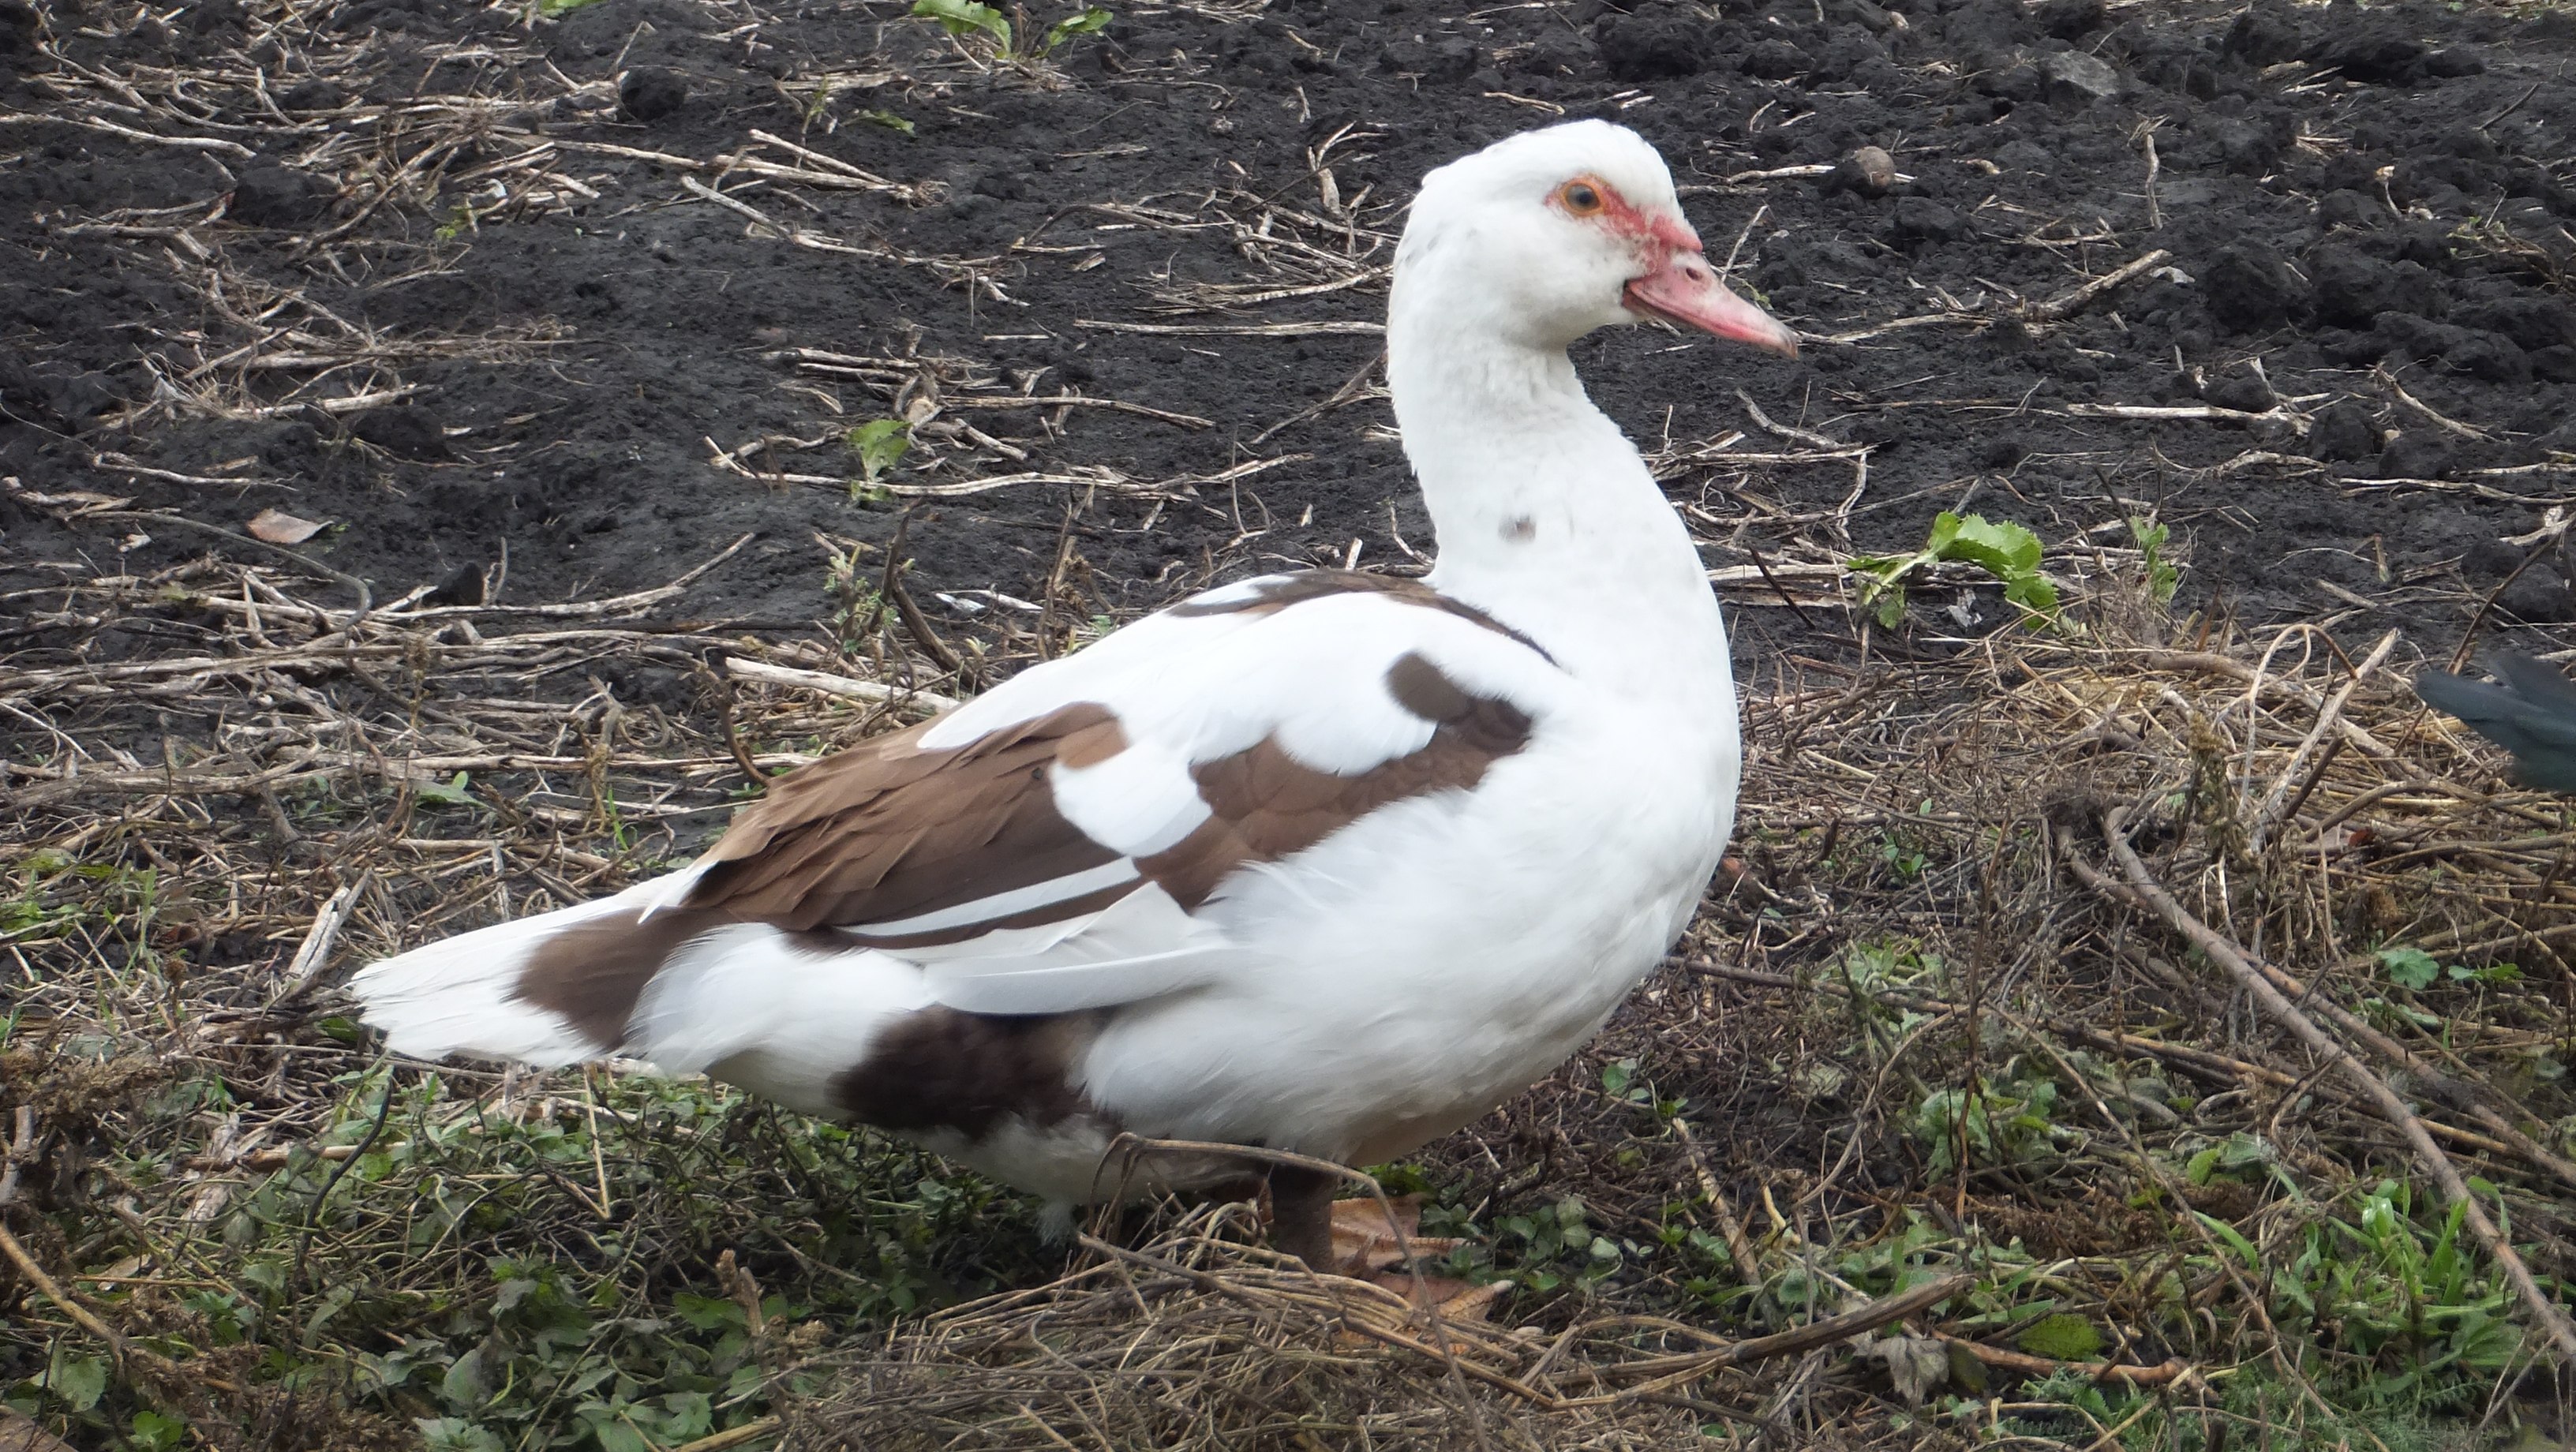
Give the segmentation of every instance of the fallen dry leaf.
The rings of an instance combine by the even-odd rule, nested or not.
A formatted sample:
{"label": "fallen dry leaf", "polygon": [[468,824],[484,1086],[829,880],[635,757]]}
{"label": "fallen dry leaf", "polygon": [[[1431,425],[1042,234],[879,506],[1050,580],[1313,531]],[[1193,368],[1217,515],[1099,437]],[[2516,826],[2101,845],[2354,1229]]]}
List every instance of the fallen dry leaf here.
{"label": "fallen dry leaf", "polygon": [[0,1406],[0,1452],[77,1452],[71,1445],[51,1435],[32,1419],[7,1406]]}
{"label": "fallen dry leaf", "polygon": [[269,507],[248,521],[248,532],[258,540],[281,545],[294,545],[306,541],[324,528],[325,523],[307,520]]}

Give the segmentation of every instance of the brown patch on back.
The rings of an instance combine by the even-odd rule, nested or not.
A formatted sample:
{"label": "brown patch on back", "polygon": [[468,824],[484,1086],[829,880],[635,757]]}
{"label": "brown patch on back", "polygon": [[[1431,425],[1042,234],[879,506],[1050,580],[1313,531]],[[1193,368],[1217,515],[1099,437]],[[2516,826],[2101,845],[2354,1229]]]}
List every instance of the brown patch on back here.
{"label": "brown patch on back", "polygon": [[1213,602],[1188,601],[1168,609],[1171,615],[1194,618],[1243,613],[1262,615],[1274,614],[1298,604],[1335,595],[1361,593],[1382,595],[1406,604],[1442,611],[1514,640],[1554,662],[1536,642],[1471,605],[1445,595],[1418,580],[1343,569],[1313,569],[1265,580],[1250,596],[1241,600]]}
{"label": "brown patch on back", "polygon": [[1270,737],[1241,753],[1194,766],[1191,772],[1213,815],[1171,849],[1137,860],[1140,871],[1163,887],[1186,910],[1195,910],[1233,872],[1250,862],[1278,860],[1310,847],[1378,807],[1411,797],[1476,786],[1494,761],[1526,747],[1532,720],[1510,702],[1468,693],[1419,653],[1407,653],[1388,670],[1388,690],[1405,709],[1436,724],[1430,741],[1420,749],[1355,776],[1320,771],[1297,760]]}
{"label": "brown patch on back", "polygon": [[1436,723],[1433,747],[1439,747],[1446,735],[1464,762],[1481,753],[1485,760],[1474,764],[1475,777],[1464,784],[1472,786],[1492,759],[1518,752],[1526,746],[1533,724],[1529,716],[1507,700],[1476,695],[1459,686],[1426,657],[1410,651],[1392,664],[1386,676],[1390,694],[1409,712]]}
{"label": "brown patch on back", "polygon": [[508,996],[558,1014],[605,1052],[621,1046],[643,989],[672,957],[692,939],[725,924],[702,913],[665,911],[639,923],[640,910],[602,916],[552,934],[539,942]]}
{"label": "brown patch on back", "polygon": [[1101,763],[1125,751],[1128,744],[1122,725],[1113,716],[1096,724],[1078,729],[1064,737],[1055,755],[1061,763],[1071,768],[1087,768]]}
{"label": "brown patch on back", "polygon": [[1036,1017],[996,1017],[933,1006],[904,1017],[874,1039],[863,1060],[835,1080],[835,1097],[856,1119],[890,1130],[916,1132],[949,1129],[979,1141],[1006,1115],[1015,1115],[1040,1128],[1094,1109],[1071,1082],[1072,1064],[1099,1033],[1099,1015],[1087,1013]]}
{"label": "brown patch on back", "polygon": [[923,914],[1108,864],[1120,855],[1089,838],[1057,812],[1046,769],[1057,760],[1093,765],[1124,749],[1125,737],[1114,715],[1102,705],[1077,703],[954,749],[924,751],[917,743],[928,725],[874,739],[784,777],[734,824],[708,856],[713,864],[689,894],[687,907],[801,931],[823,926],[856,927]]}

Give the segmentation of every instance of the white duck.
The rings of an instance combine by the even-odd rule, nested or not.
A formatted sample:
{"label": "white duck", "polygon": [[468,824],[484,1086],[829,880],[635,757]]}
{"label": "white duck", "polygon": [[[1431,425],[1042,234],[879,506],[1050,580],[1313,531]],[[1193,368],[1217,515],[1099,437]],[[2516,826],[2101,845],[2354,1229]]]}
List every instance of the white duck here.
{"label": "white duck", "polygon": [[[369,966],[351,984],[394,1050],[430,1059],[455,1052],[557,1066],[617,1054],[731,1082],[803,1111],[880,1125],[1064,1208],[1138,1185],[1103,1160],[1118,1133],[1270,1147],[1357,1165],[1394,1159],[1471,1122],[1547,1073],[1592,1036],[1689,922],[1730,832],[1742,759],[1726,632],[1697,552],[1632,445],[1587,398],[1565,350],[1591,330],[1653,317],[1793,355],[1796,335],[1725,288],[1708,265],[1659,154],[1629,129],[1588,120],[1515,136],[1427,176],[1397,254],[1387,343],[1395,411],[1438,536],[1438,566],[1421,583],[1334,569],[1254,578],[1196,596],[918,727],[873,740],[785,777],[692,867],[606,899],[440,941]],[[1284,1170],[1270,1177],[1279,1245],[1321,1266],[1332,1182]],[[1245,1178],[1245,1165],[1213,1156],[1156,1166],[1152,1184],[1202,1188]]]}

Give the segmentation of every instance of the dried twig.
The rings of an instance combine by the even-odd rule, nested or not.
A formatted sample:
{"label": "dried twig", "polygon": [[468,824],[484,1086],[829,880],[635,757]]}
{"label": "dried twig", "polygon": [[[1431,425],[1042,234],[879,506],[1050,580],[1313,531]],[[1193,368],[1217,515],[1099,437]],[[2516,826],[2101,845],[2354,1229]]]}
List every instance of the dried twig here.
{"label": "dried twig", "polygon": [[926,714],[954,709],[960,701],[937,693],[771,664],[743,657],[725,657],[724,670],[735,678],[795,687],[874,704],[917,707]]}
{"label": "dried twig", "polygon": [[2101,277],[2095,278],[2044,301],[2026,306],[2023,310],[2025,317],[2041,321],[2058,321],[2083,308],[2096,298],[2169,260],[2172,254],[2164,249],[2154,249],[2135,258]]}

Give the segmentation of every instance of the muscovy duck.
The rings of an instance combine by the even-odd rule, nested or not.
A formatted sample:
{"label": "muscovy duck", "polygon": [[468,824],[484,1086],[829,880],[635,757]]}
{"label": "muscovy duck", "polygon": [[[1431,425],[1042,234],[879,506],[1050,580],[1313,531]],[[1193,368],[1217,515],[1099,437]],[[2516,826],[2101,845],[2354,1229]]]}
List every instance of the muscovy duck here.
{"label": "muscovy duck", "polygon": [[[1437,534],[1437,566],[1420,581],[1331,568],[1248,579],[1188,598],[917,727],[874,739],[785,776],[693,866],[610,897],[432,943],[366,967],[350,985],[395,1051],[564,1065],[616,1054],[718,1078],[804,1111],[882,1126],[1065,1209],[1114,1192],[1239,1184],[1248,1166],[1226,1155],[1158,1159],[1132,1184],[1103,1159],[1119,1133],[1275,1148],[1354,1165],[1392,1160],[1469,1123],[1544,1076],[1588,1040],[1688,925],[1731,831],[1742,759],[1727,636],[1698,552],[1632,444],[1587,398],[1566,349],[1592,330],[1654,318],[1794,357],[1797,335],[1723,286],[1686,219],[1661,156],[1627,128],[1586,120],[1515,136],[1427,175],[1398,248],[1387,331],[1393,409]],[[1270,1174],[1276,1244],[1323,1266],[1333,1180],[1307,1170]]]}

